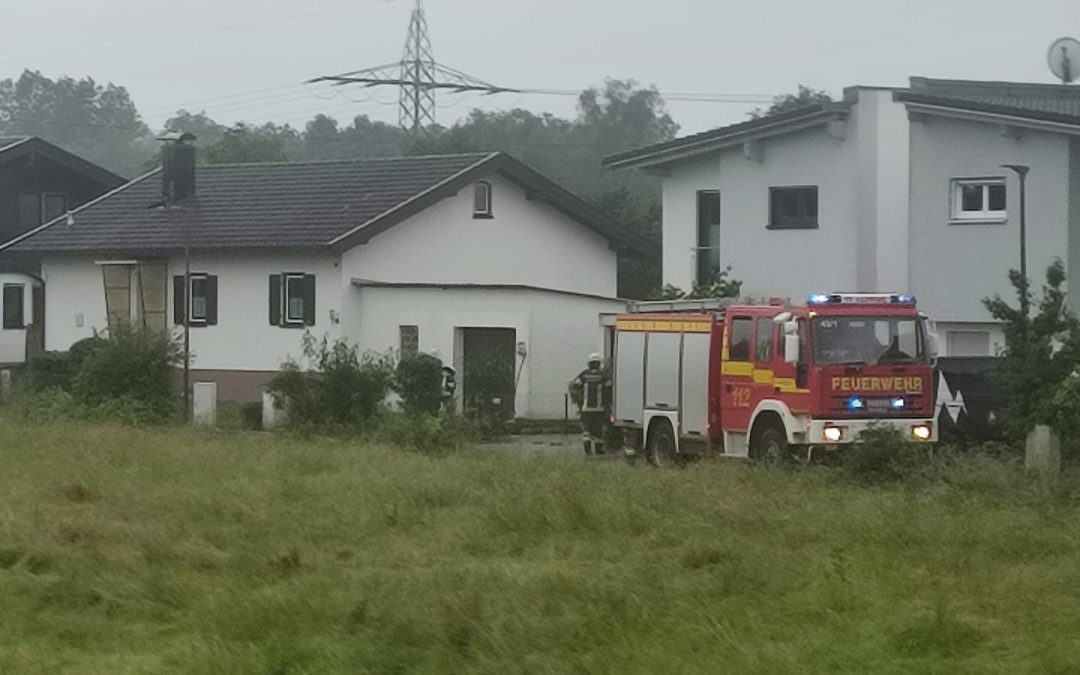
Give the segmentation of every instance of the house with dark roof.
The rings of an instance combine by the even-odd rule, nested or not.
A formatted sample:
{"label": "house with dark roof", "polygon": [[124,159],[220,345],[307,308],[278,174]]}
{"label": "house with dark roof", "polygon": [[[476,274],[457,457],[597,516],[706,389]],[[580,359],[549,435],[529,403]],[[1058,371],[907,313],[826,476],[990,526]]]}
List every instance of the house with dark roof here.
{"label": "house with dark roof", "polygon": [[[0,243],[8,241],[124,183],[124,179],[96,165],[36,137],[0,137]],[[24,266],[0,257],[0,316],[0,366],[22,362],[27,352],[42,348],[42,321],[43,299],[40,282],[35,278],[33,266]]]}
{"label": "house with dark roof", "polygon": [[[348,341],[366,351],[408,353],[437,350],[444,361],[467,371],[472,364],[494,359],[503,375],[501,402],[508,416],[562,417],[566,382],[578,372],[586,355],[604,344],[600,315],[626,308],[616,297],[617,252],[623,248],[643,249],[645,245],[585,201],[508,155],[492,153],[325,162],[200,166],[189,175],[153,171],[4,245],[0,253],[37,261],[47,294],[45,344],[56,351],[123,322],[175,331],[189,318],[194,381],[214,381],[224,400],[250,400],[287,358],[301,359],[303,334]],[[185,283],[185,249],[191,252],[189,283]],[[166,208],[164,193],[178,197]],[[468,398],[469,377],[459,393]]]}
{"label": "house with dark roof", "polygon": [[[937,321],[944,353],[962,356],[994,355],[1004,349],[1004,334],[983,307],[982,299],[996,293],[1011,297],[1008,269],[1020,267],[1020,184],[1017,172],[1002,165],[1027,166],[1027,266],[1036,284],[1056,257],[1064,260],[1069,271],[1080,276],[1080,86],[948,80],[913,77],[908,88],[850,87],[842,100],[752,120],[605,158],[607,168],[638,169],[663,177],[663,265],[665,282],[687,288],[729,267],[751,295],[801,298],[817,290],[915,293],[922,308]],[[1072,307],[1080,311],[1080,294],[1072,295]]]}

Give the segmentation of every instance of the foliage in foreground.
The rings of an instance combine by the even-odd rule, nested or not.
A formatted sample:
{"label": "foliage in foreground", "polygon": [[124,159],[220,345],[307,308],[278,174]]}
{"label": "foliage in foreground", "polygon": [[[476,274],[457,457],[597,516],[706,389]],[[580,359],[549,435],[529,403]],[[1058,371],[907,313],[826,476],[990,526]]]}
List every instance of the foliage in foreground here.
{"label": "foliage in foreground", "polygon": [[1064,432],[1066,444],[1075,451],[1080,413],[1080,398],[1074,376],[1080,373],[1080,321],[1067,309],[1064,285],[1066,280],[1064,264],[1059,259],[1047,270],[1041,298],[1036,302],[1029,281],[1016,270],[1010,270],[1010,280],[1017,294],[1018,306],[1013,307],[999,296],[986,299],[984,304],[993,317],[1003,323],[1007,345],[1004,357],[1004,374],[1010,397],[1010,427],[1016,439],[1022,439],[1037,424],[1049,424]]}
{"label": "foliage in foreground", "polygon": [[466,454],[438,459],[343,441],[68,426],[26,426],[0,413],[4,470],[0,476],[0,594],[5,599],[0,631],[0,672],[294,672],[343,673],[670,672],[695,673],[736,672],[1071,672],[1080,667],[1080,569],[1080,478],[1072,474],[1058,483],[1030,480],[1015,466],[978,457],[957,460],[936,482],[869,489],[853,486],[829,468],[776,472],[739,464],[703,462],[678,471],[656,471],[608,463]]}

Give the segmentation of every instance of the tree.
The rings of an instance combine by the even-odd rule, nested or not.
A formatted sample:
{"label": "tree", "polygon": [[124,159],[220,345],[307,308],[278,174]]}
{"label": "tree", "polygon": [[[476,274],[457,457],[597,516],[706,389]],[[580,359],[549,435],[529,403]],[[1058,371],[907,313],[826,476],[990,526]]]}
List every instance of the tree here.
{"label": "tree", "polygon": [[[1010,427],[1017,439],[1023,438],[1036,424],[1051,423],[1062,417],[1075,418],[1080,412],[1077,408],[1062,409],[1072,398],[1067,396],[1055,403],[1055,397],[1080,367],[1080,321],[1066,309],[1064,285],[1066,278],[1063,262],[1058,260],[1048,268],[1041,298],[1036,306],[1029,280],[1015,270],[1010,271],[1009,277],[1018,297],[1018,307],[1011,306],[998,295],[984,300],[984,304],[993,317],[1003,323],[1006,340],[1003,370],[1006,385],[1010,395]],[[1033,317],[1030,311],[1031,306],[1037,310]]]}
{"label": "tree", "polygon": [[165,122],[165,130],[177,132],[190,133],[196,136],[198,145],[204,147],[208,147],[216,144],[223,140],[228,130],[227,126],[219,124],[206,115],[205,111],[194,114],[182,109]]}
{"label": "tree", "polygon": [[795,94],[788,93],[776,96],[768,109],[763,111],[760,107],[749,114],[754,118],[759,118],[781,114],[810,106],[832,103],[833,99],[825,90],[816,90],[800,84]]}
{"label": "tree", "polygon": [[339,128],[338,122],[332,118],[320,114],[308,123],[303,134],[302,158],[309,161],[316,160],[349,159],[401,156],[405,153],[407,140],[405,132],[397,127],[381,122],[372,122],[368,117],[363,115],[355,117],[351,125],[344,128]]}
{"label": "tree", "polygon": [[126,89],[113,84],[101,85],[90,78],[78,80],[68,77],[52,80],[37,71],[25,70],[19,78],[0,81],[0,134],[36,136],[129,178],[141,172],[145,163],[156,151],[154,139],[148,128],[142,121]]}
{"label": "tree", "polygon": [[269,124],[259,127],[255,127],[240,123],[226,131],[222,139],[216,143],[205,148],[202,155],[206,163],[211,164],[278,162],[288,161],[286,144],[297,139],[296,133],[287,125],[280,127]]}

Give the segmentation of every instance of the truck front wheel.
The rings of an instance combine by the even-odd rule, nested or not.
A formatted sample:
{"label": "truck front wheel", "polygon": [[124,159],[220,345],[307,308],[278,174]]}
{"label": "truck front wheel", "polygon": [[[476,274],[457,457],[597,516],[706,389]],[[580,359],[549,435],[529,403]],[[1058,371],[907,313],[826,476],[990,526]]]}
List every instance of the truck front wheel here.
{"label": "truck front wheel", "polygon": [[776,464],[788,460],[791,452],[786,433],[783,428],[770,424],[754,435],[751,441],[750,452],[751,458],[760,461],[770,464]]}
{"label": "truck front wheel", "polygon": [[673,429],[667,421],[656,423],[650,431],[646,450],[648,462],[656,467],[673,466],[677,463],[678,457]]}

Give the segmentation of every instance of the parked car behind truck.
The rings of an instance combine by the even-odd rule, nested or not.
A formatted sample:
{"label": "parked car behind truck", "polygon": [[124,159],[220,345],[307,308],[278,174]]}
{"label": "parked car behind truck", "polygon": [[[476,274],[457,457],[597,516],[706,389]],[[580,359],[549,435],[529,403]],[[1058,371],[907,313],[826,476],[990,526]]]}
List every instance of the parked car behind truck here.
{"label": "parked car behind truck", "polygon": [[935,341],[913,298],[903,294],[814,294],[804,306],[785,303],[740,304],[724,300],[641,303],[633,313],[617,316],[614,361],[614,425],[622,430],[627,454],[634,457],[642,453],[654,464],[672,463],[687,455],[705,453],[773,460],[798,452],[808,453],[817,448],[835,448],[858,441],[860,434],[873,425],[893,427],[916,442],[935,442],[933,371],[930,358]]}

